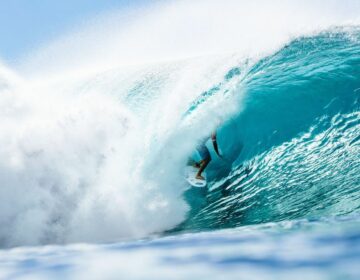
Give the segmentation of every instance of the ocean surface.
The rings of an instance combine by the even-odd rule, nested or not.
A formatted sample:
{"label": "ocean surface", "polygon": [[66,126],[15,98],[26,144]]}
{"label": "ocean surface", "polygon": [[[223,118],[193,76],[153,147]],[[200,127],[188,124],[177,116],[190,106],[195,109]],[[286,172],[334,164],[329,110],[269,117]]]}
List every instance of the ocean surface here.
{"label": "ocean surface", "polygon": [[19,248],[0,252],[1,272],[0,277],[4,279],[225,279],[350,279],[358,279],[360,274],[358,266],[360,258],[360,221],[359,216],[337,218],[287,221],[196,233],[186,233],[127,242],[119,242],[108,244],[82,244],[62,246],[50,246]]}
{"label": "ocean surface", "polygon": [[[141,64],[121,65],[117,62],[110,67],[39,78],[30,78],[0,64],[0,279],[360,279],[360,25],[338,23],[306,32],[297,32],[271,47],[250,54],[243,51],[212,54]],[[193,188],[184,181],[183,171],[189,157],[196,157],[194,150],[198,141],[213,131],[217,131],[219,146],[225,160],[218,158],[208,142],[213,161],[207,168],[208,184],[206,188]]]}

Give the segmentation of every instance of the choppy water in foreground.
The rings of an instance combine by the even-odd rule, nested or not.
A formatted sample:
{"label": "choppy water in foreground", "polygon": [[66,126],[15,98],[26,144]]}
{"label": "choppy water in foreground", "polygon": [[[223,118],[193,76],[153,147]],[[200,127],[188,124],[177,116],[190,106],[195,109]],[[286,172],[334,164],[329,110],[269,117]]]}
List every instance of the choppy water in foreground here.
{"label": "choppy water in foreground", "polygon": [[83,244],[63,246],[47,246],[0,251],[0,278],[15,279],[204,279],[359,279],[360,275],[359,265],[360,261],[360,216],[347,217],[313,220],[297,220],[263,224],[209,232],[193,233],[186,233],[170,236],[135,241],[114,243],[106,245],[97,245]]}

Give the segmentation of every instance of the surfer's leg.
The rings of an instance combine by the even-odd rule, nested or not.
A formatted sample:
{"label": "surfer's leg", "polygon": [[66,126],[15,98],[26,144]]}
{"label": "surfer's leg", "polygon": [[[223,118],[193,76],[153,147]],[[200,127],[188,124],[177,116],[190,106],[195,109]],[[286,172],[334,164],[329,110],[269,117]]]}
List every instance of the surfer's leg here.
{"label": "surfer's leg", "polygon": [[208,159],[203,160],[200,162],[200,166],[199,170],[196,175],[196,179],[205,180],[205,178],[201,175],[202,173],[205,169],[211,160],[211,158],[206,158]]}
{"label": "surfer's leg", "polygon": [[202,160],[200,162],[199,170],[196,175],[196,178],[199,179],[204,180],[205,178],[201,175],[211,160],[211,156],[209,151],[206,145],[201,145],[197,147],[197,150]]}

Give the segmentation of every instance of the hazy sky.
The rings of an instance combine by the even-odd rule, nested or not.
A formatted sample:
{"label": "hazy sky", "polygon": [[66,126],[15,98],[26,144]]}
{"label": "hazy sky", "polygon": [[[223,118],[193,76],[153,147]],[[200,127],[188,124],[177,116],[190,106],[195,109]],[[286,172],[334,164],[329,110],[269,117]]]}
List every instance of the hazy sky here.
{"label": "hazy sky", "polygon": [[144,2],[148,2],[151,0],[0,0],[0,59],[10,62],[30,50],[35,48],[40,44],[57,37],[57,35],[61,34],[88,19],[106,11],[140,4]]}
{"label": "hazy sky", "polygon": [[0,61],[19,71],[33,72],[43,66],[46,72],[51,69],[70,68],[88,63],[105,65],[114,61],[125,63],[141,63],[184,58],[208,54],[234,52],[254,55],[278,48],[295,36],[302,36],[334,26],[359,22],[360,0],[204,0],[26,0],[0,0]]}

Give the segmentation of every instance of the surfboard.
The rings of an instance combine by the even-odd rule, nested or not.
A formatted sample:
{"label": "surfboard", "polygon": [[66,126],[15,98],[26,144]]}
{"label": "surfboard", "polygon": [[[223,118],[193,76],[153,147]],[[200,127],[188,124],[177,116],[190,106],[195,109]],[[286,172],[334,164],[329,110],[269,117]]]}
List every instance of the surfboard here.
{"label": "surfboard", "polygon": [[206,180],[202,180],[196,179],[196,175],[198,171],[198,169],[192,166],[186,166],[185,169],[185,178],[189,184],[193,186],[194,187],[199,187],[197,188],[205,187],[207,184],[206,177],[206,173],[204,172],[203,171],[202,175],[205,179]]}

